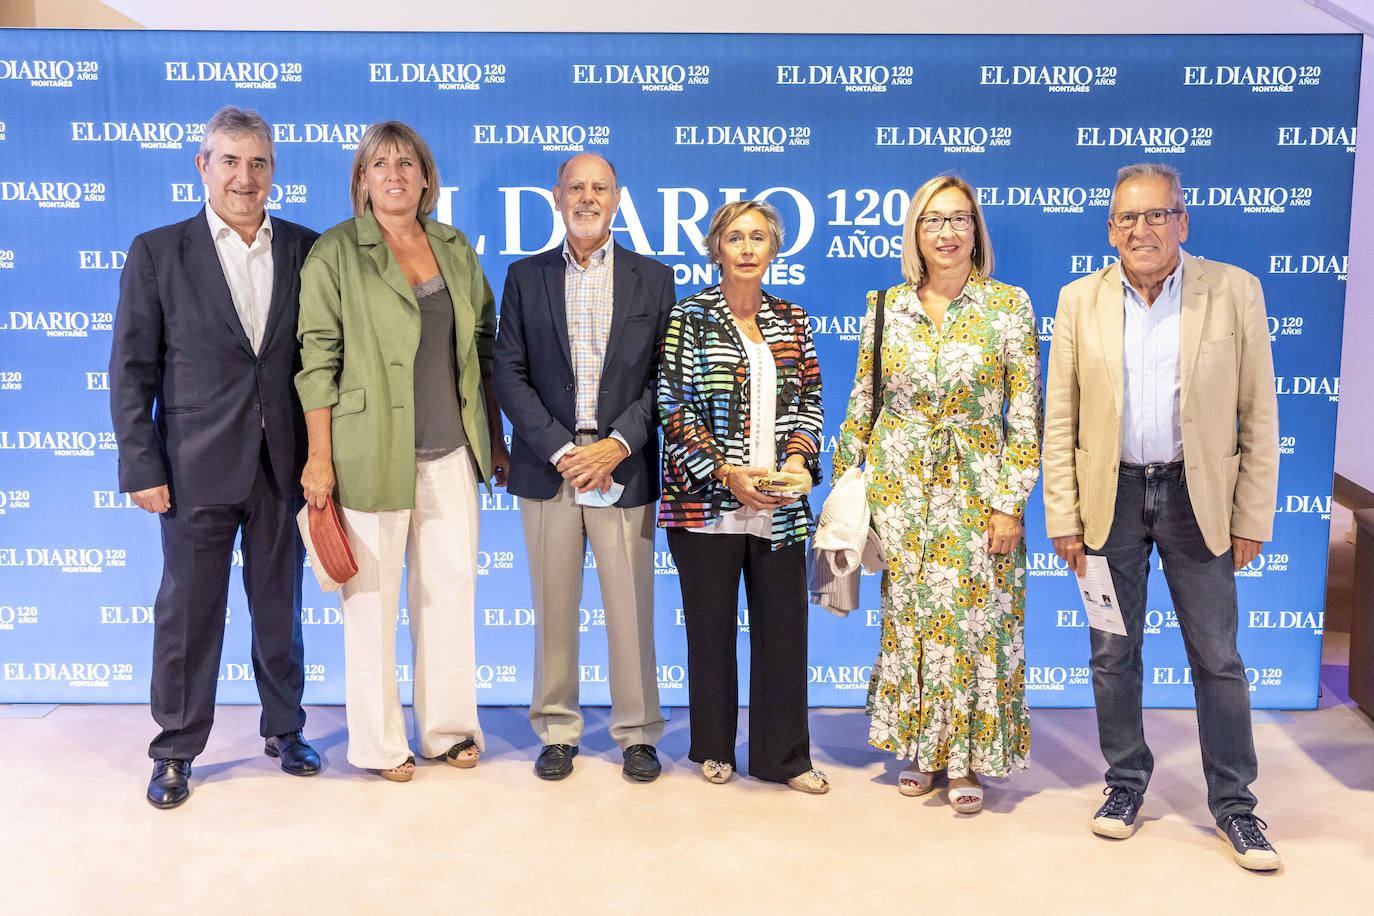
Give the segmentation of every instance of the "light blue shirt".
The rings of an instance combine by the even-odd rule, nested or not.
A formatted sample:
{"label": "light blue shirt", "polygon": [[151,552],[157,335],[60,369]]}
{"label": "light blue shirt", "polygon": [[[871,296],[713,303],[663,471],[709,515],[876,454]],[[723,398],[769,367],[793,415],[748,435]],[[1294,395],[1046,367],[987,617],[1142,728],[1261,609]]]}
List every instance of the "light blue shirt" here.
{"label": "light blue shirt", "polygon": [[1134,464],[1160,463],[1181,460],[1183,453],[1180,418],[1180,362],[1181,340],[1180,325],[1183,264],[1180,256],[1178,267],[1164,282],[1161,293],[1151,306],[1130,283],[1124,269],[1120,270],[1124,305],[1123,353],[1124,392],[1121,461]]}

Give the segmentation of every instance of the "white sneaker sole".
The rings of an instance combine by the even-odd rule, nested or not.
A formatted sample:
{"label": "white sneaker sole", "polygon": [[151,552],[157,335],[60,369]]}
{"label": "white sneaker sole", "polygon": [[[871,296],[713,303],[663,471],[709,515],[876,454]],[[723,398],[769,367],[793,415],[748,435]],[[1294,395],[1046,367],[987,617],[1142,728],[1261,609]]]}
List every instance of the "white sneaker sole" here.
{"label": "white sneaker sole", "polygon": [[1117,818],[1095,818],[1090,821],[1090,829],[1095,835],[1113,839],[1125,839],[1131,837],[1135,830],[1135,824],[1126,824]]}
{"label": "white sneaker sole", "polygon": [[1235,863],[1248,870],[1257,871],[1267,871],[1279,869],[1281,863],[1279,855],[1274,851],[1254,850],[1247,854],[1237,852],[1228,834],[1218,826],[1215,830],[1218,836],[1225,841]]}

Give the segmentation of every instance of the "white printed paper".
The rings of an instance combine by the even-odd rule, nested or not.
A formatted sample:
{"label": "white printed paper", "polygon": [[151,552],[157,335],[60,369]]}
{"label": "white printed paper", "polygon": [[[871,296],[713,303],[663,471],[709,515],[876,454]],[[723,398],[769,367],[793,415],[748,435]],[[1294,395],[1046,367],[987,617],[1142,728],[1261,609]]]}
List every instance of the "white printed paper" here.
{"label": "white printed paper", "polygon": [[1077,577],[1078,588],[1089,623],[1092,628],[1122,636],[1127,634],[1107,560],[1104,556],[1086,555],[1086,573]]}

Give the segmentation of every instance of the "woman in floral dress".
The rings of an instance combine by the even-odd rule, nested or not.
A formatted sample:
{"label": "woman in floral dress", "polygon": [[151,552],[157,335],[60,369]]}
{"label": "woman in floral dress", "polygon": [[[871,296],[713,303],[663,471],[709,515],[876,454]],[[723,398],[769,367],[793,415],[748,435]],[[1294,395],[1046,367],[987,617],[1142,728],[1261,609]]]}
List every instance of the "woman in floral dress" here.
{"label": "woman in floral dress", "polygon": [[1041,413],[1039,345],[1033,311],[1025,291],[991,279],[993,255],[975,190],[960,178],[941,175],[925,183],[915,194],[905,219],[902,267],[907,281],[886,291],[879,406],[875,413],[872,396],[874,292],[870,292],[855,381],[834,459],[833,480],[868,455],[867,495],[889,567],[883,578],[882,641],[869,686],[870,743],[913,762],[898,778],[904,796],[928,793],[938,770],[948,771],[950,805],[963,814],[981,810],[983,791],[977,775],[1000,777],[1026,766],[1030,729],[1024,701],[1024,594],[1026,573],[1022,513],[1038,477]]}

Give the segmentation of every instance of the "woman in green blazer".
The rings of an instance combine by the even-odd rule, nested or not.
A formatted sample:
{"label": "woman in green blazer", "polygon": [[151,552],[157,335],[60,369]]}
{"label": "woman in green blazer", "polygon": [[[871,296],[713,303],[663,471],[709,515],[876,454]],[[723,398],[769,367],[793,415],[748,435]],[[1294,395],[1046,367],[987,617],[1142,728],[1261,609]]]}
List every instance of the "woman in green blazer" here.
{"label": "woman in green blazer", "polygon": [[433,155],[418,133],[398,121],[374,123],[363,136],[353,162],[349,185],[355,216],[322,234],[303,266],[298,330],[302,367],[295,380],[306,418],[310,449],[301,480],[306,500],[319,507],[334,493],[360,571],[342,587],[349,762],[394,781],[410,781],[416,768],[407,740],[395,674],[395,635],[403,560],[409,569],[407,599],[413,648],[414,705],[420,754],[462,767],[474,767],[484,740],[477,720],[473,621],[478,534],[478,480],[504,484],[509,462],[488,377],[496,324],[493,295],[471,246],[459,230],[428,218],[438,197],[439,180]]}

